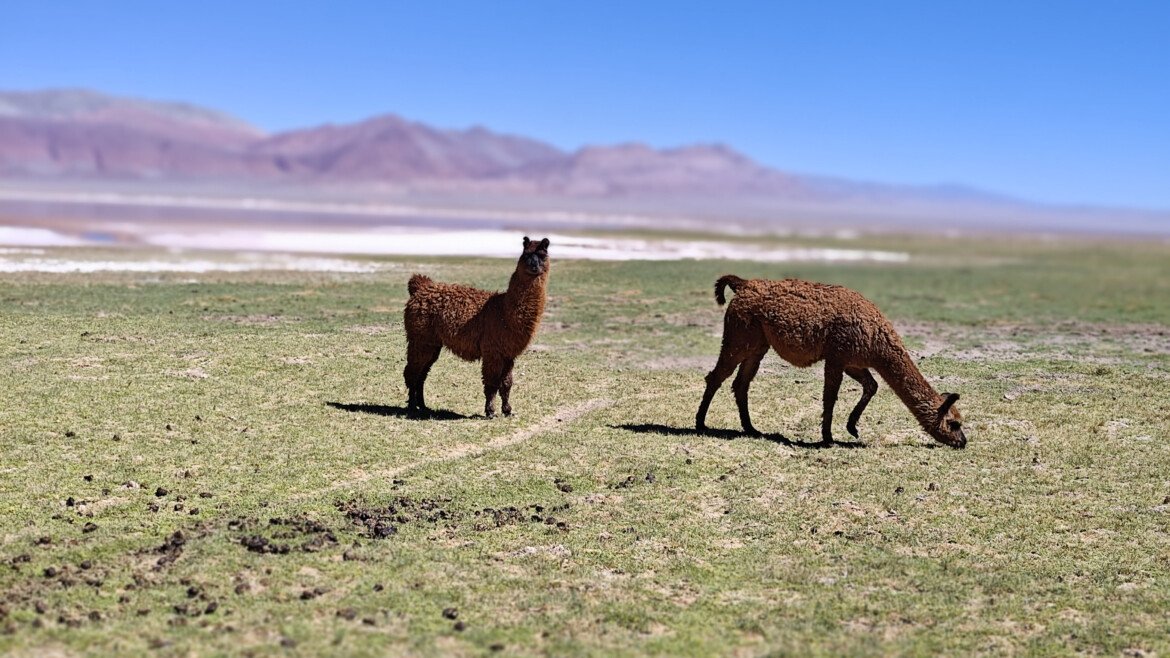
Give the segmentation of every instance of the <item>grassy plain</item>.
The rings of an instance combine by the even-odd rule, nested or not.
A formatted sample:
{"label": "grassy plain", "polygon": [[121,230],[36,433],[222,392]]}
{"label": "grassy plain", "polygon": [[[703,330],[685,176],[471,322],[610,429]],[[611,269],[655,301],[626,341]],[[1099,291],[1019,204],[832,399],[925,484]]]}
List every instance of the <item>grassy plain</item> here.
{"label": "grassy plain", "polygon": [[[909,264],[766,264],[739,262],[554,262],[548,312],[534,348],[517,363],[514,418],[484,421],[477,367],[444,355],[431,373],[427,401],[448,413],[427,421],[404,418],[402,307],[411,270],[496,289],[506,285],[510,262],[440,259],[391,261],[377,274],[0,274],[0,654],[313,655],[889,654],[1170,654],[1170,247],[1164,244],[869,238],[864,246],[910,251]],[[884,384],[861,423],[861,444],[817,448],[821,369],[795,370],[770,354],[752,389],[754,420],[767,439],[740,437],[729,387],[718,395],[707,423],[726,430],[704,437],[690,431],[706,372],[717,355],[721,314],[710,293],[714,277],[727,271],[744,276],[799,276],[857,287],[891,316],[937,388],[960,392],[970,446],[960,452],[932,444]],[[838,439],[858,388],[847,379],[838,408]]]}

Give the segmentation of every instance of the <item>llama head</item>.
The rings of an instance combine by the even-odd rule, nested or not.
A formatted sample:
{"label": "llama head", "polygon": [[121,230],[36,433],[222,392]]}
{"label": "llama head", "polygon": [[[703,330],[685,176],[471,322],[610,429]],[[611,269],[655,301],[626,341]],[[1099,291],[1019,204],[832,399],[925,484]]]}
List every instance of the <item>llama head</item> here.
{"label": "llama head", "polygon": [[943,399],[937,413],[936,425],[928,430],[932,437],[941,442],[954,448],[964,448],[967,441],[962,426],[962,416],[953,404],[961,397],[956,393],[944,393],[940,395]]}
{"label": "llama head", "polygon": [[524,271],[533,276],[540,276],[547,273],[550,265],[548,255],[549,239],[545,238],[539,241],[532,241],[526,235],[523,239],[523,250],[518,263],[518,269]]}

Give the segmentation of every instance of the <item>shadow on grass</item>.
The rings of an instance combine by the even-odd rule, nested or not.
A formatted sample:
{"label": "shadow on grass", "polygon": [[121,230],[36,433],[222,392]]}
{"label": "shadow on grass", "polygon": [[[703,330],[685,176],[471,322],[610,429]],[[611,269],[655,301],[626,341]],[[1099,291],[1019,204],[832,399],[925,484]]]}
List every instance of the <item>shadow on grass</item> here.
{"label": "shadow on grass", "polygon": [[780,434],[761,434],[755,435],[733,430],[708,428],[701,432],[692,427],[675,427],[652,423],[645,424],[630,424],[612,425],[611,428],[620,429],[638,433],[660,434],[670,436],[688,436],[705,437],[729,440],[740,438],[756,438],[770,441],[783,445],[795,448],[811,449],[844,448],[849,449],[866,447],[864,443],[843,441],[821,442],[810,443],[793,441]]}
{"label": "shadow on grass", "polygon": [[471,417],[452,411],[439,409],[432,409],[425,415],[414,413],[405,407],[397,406],[366,404],[355,404],[335,402],[325,402],[326,405],[340,410],[357,413],[366,413],[383,416],[390,416],[415,420],[436,420],[443,421],[467,419]]}

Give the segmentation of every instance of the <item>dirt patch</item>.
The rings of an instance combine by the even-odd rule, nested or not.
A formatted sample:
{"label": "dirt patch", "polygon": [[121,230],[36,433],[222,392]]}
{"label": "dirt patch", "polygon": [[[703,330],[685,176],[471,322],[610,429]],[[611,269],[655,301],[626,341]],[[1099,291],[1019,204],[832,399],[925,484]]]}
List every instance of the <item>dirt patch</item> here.
{"label": "dirt patch", "polygon": [[399,495],[386,505],[372,506],[353,500],[336,502],[335,507],[358,529],[360,534],[373,539],[383,539],[397,534],[399,525],[411,523],[428,523],[434,525],[444,521],[453,521],[456,515],[448,509],[451,498],[436,499],[428,498],[416,499]]}
{"label": "dirt patch", "polygon": [[[1001,324],[985,326],[970,326],[935,323],[897,322],[896,328],[911,347],[911,353],[918,358],[942,357],[958,360],[1016,360],[1033,357],[1037,348],[1052,350],[1066,354],[1081,353],[1077,360],[1086,361],[1082,353],[1125,352],[1137,354],[1170,354],[1170,328],[1161,325],[1088,323],[1070,321],[1042,325],[1020,324]],[[1117,360],[1099,356],[1088,360],[1094,362],[1109,363]]]}
{"label": "dirt patch", "polygon": [[520,506],[487,507],[474,510],[463,510],[453,507],[451,498],[414,498],[406,496],[398,496],[384,504],[371,504],[357,500],[338,501],[335,506],[357,530],[359,534],[371,539],[385,539],[398,534],[400,528],[408,525],[438,527],[456,530],[462,522],[470,522],[474,531],[481,532],[512,525],[529,523],[548,525],[563,531],[570,529],[567,523],[553,515],[570,509],[568,502],[550,506],[537,503]]}
{"label": "dirt patch", "polygon": [[297,516],[286,518],[270,518],[265,526],[255,519],[236,519],[228,523],[228,528],[241,533],[236,541],[250,552],[284,555],[295,550],[301,552],[316,552],[338,544],[338,539],[332,530],[323,524],[305,516]]}
{"label": "dirt patch", "polygon": [[299,322],[300,318],[289,316],[282,316],[267,314],[258,314],[238,315],[229,314],[225,315],[205,315],[200,318],[207,321],[220,322],[224,322],[244,326],[276,326],[281,324]]}
{"label": "dirt patch", "polygon": [[383,325],[360,325],[347,327],[343,331],[365,335],[381,335],[389,333],[396,329],[394,327]]}
{"label": "dirt patch", "polygon": [[195,367],[194,367],[183,370],[170,370],[166,371],[167,375],[195,380],[207,379],[210,375],[201,368]]}

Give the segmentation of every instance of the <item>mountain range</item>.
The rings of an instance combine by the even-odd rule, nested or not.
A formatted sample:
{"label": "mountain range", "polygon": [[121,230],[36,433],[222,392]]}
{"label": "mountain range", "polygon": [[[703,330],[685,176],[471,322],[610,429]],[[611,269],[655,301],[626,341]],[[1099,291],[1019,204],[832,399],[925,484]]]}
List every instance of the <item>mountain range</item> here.
{"label": "mountain range", "polygon": [[464,130],[442,130],[389,114],[352,124],[319,126],[269,135],[226,114],[187,104],[156,102],[110,96],[83,90],[0,93],[0,176],[14,177],[265,180],[372,182],[478,181],[508,184],[517,189],[549,190],[577,194],[607,194],[684,188],[731,192],[787,187],[790,178],[761,166],[721,144],[660,150],[637,144],[586,148],[570,153],[533,139],[496,133],[481,127]]}
{"label": "mountain range", "polygon": [[[76,89],[0,93],[0,183],[7,187],[48,184],[74,189],[105,185],[131,185],[136,192],[165,189],[173,194],[214,185],[246,198],[259,189],[279,197],[323,195],[361,201],[393,199],[447,207],[545,210],[740,219],[787,224],[885,225],[955,227],[1097,230],[1097,226],[1164,233],[1170,223],[1166,212],[1046,206],[961,186],[905,186],[790,173],[766,167],[723,144],[706,144],[660,149],[637,143],[593,146],[567,151],[532,138],[498,133],[482,127],[448,131],[390,114],[350,124],[330,124],[270,134],[227,114],[186,103],[157,102]],[[9,190],[9,200],[21,196]]]}

